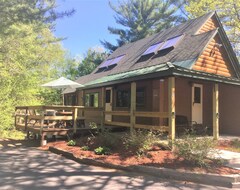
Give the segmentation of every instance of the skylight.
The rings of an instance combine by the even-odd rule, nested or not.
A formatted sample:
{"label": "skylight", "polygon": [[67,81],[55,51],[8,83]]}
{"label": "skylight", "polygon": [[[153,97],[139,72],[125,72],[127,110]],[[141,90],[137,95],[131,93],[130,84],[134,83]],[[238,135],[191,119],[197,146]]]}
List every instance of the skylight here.
{"label": "skylight", "polygon": [[101,68],[108,67],[113,60],[111,58],[110,60],[106,60],[100,67]]}
{"label": "skylight", "polygon": [[182,39],[183,35],[179,35],[181,36],[177,36],[167,40],[159,50],[159,51],[162,50],[172,47],[175,47],[180,40]]}
{"label": "skylight", "polygon": [[148,48],[142,55],[146,55],[157,52],[160,46],[163,46],[161,45],[165,42],[160,42],[158,43],[153,45]]}
{"label": "skylight", "polygon": [[99,68],[102,68],[109,67],[109,66],[117,64],[125,55],[120,55],[122,56],[119,56],[115,58],[110,59],[105,61]]}
{"label": "skylight", "polygon": [[117,64],[125,55],[120,55],[122,56],[119,56],[113,59],[113,61],[109,64],[112,65]]}

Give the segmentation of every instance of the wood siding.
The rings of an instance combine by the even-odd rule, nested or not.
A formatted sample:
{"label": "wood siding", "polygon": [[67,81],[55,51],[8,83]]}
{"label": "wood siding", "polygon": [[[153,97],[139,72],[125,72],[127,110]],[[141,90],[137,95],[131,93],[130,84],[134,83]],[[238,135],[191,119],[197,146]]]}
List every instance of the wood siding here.
{"label": "wood siding", "polygon": [[206,32],[216,29],[218,27],[217,23],[214,18],[212,18],[208,19],[208,21],[198,30],[197,34],[205,33]]}
{"label": "wood siding", "polygon": [[192,69],[205,72],[211,73],[224,76],[227,77],[234,77],[236,76],[230,63],[230,61],[227,55],[226,51],[222,45],[220,48],[219,44],[222,44],[220,39],[219,36],[217,36],[213,39],[212,39],[206,48],[200,56],[194,65]]}
{"label": "wood siding", "polygon": [[225,134],[236,135],[234,136],[240,135],[240,103],[239,99],[240,95],[240,90],[239,86],[220,84],[219,87],[219,123],[220,121],[219,128],[220,134]]}

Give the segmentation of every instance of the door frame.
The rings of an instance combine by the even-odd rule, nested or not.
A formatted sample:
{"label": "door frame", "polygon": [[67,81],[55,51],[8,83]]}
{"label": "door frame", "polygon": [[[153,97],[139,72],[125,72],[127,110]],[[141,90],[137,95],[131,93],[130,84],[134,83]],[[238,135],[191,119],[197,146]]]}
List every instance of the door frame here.
{"label": "door frame", "polygon": [[[192,121],[196,121],[198,124],[202,124],[203,122],[203,84],[195,83],[193,83],[191,91],[191,115]],[[199,87],[200,89],[200,103],[195,102],[195,87]],[[195,110],[196,112],[196,107],[194,108],[193,106],[196,104],[201,104],[198,106],[200,110],[199,109],[199,114],[194,113]],[[198,115],[198,117],[196,120],[196,115]]]}
{"label": "door frame", "polygon": [[[105,111],[112,111],[112,106],[113,108],[112,104],[113,106],[113,88],[112,87],[109,87],[105,88],[105,98],[104,96],[105,100],[104,103],[105,101],[105,105],[104,108],[105,106]],[[110,98],[110,103],[107,103],[106,100],[106,93],[107,95],[106,91],[109,90],[111,91]],[[105,114],[105,120],[108,121],[112,121],[112,115]]]}

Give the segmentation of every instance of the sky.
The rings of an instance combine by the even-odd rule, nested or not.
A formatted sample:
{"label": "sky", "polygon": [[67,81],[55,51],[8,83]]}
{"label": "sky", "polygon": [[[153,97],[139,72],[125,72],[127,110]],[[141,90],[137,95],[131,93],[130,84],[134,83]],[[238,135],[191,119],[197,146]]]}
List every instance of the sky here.
{"label": "sky", "polygon": [[[106,40],[112,43],[116,43],[115,39],[118,37],[109,33],[107,29],[108,26],[119,27],[115,22],[114,18],[115,12],[109,7],[108,0],[57,0],[58,6],[57,10],[59,11],[75,9],[75,14],[71,15],[73,16],[57,20],[54,34],[58,37],[65,37],[66,39],[62,41],[63,47],[68,50],[73,57],[78,56],[82,56],[86,53],[89,48],[97,47],[101,46],[100,40]],[[111,0],[114,3],[118,2],[115,0]]]}

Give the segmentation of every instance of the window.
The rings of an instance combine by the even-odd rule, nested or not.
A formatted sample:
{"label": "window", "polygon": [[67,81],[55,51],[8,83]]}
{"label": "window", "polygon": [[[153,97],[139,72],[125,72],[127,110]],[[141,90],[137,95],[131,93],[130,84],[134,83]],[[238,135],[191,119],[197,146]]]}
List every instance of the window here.
{"label": "window", "polygon": [[76,96],[74,95],[64,95],[64,105],[68,105],[72,106],[76,105]]}
{"label": "window", "polygon": [[106,90],[106,96],[105,103],[111,103],[111,90]]}
{"label": "window", "polygon": [[194,103],[201,103],[201,88],[199,87],[194,87]]}
{"label": "window", "polygon": [[85,96],[85,106],[88,107],[98,107],[99,103],[99,98],[97,97],[99,97],[98,93],[87,93]]}
{"label": "window", "polygon": [[136,107],[144,107],[145,105],[145,89],[143,88],[139,88],[138,90],[137,88],[136,95]]}
{"label": "window", "polygon": [[116,107],[130,107],[130,91],[128,90],[117,90],[116,99]]}
{"label": "window", "polygon": [[[130,90],[119,90],[117,91],[116,100],[116,107],[130,107],[131,98],[131,94]],[[145,88],[138,88],[136,92],[136,107],[144,107],[145,105]]]}

